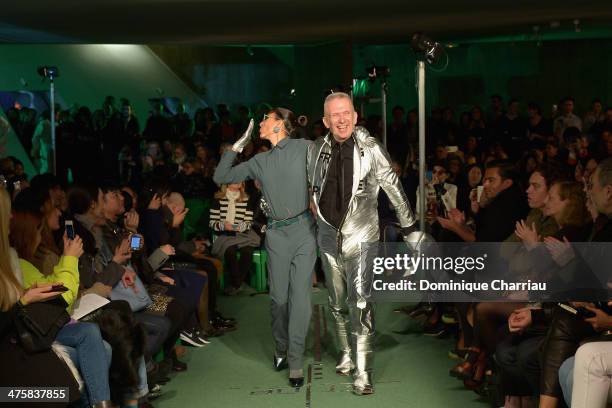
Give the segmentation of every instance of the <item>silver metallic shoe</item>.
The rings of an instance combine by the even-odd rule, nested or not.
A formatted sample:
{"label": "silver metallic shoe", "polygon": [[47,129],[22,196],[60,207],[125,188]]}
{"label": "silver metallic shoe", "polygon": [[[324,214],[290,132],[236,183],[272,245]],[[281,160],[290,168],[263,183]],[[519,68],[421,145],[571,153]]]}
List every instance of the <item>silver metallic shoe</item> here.
{"label": "silver metallic shoe", "polygon": [[350,350],[348,351],[343,351],[338,360],[336,367],[336,374],[343,376],[348,376],[354,368],[354,365],[351,356]]}
{"label": "silver metallic shoe", "polygon": [[367,372],[363,372],[358,375],[355,372],[354,378],[353,389],[353,393],[357,395],[370,395],[374,393],[374,389],[373,384],[371,373]]}

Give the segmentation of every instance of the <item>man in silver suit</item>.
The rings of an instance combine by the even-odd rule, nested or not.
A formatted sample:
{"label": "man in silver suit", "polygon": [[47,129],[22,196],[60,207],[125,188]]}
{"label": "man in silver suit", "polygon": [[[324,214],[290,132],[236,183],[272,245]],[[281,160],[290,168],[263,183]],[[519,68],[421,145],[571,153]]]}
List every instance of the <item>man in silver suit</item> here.
{"label": "man in silver suit", "polygon": [[393,172],[386,149],[362,127],[355,127],[358,118],[349,94],[337,92],[329,95],[325,100],[323,122],[330,132],[324,137],[320,138],[309,147],[307,163],[313,210],[316,214],[318,230],[317,241],[329,292],[329,306],[333,315],[340,354],[336,370],[339,375],[348,375],[353,371],[353,392],[359,395],[374,393],[372,377],[374,330],[374,316],[373,305],[369,298],[373,278],[371,268],[364,268],[362,261],[371,255],[379,239],[379,226],[377,204],[379,189],[383,189],[394,207],[405,236],[414,228],[415,218],[397,175]]}

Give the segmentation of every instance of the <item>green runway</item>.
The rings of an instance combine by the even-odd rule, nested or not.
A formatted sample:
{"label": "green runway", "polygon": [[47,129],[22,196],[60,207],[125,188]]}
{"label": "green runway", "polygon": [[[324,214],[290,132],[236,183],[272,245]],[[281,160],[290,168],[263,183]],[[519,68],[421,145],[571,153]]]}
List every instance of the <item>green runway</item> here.
{"label": "green runway", "polygon": [[[164,394],[153,403],[160,408],[210,407],[253,408],[281,407],[286,408],[341,408],[378,407],[401,408],[442,407],[483,408],[488,406],[476,393],[464,389],[462,383],[447,374],[454,362],[446,356],[453,345],[452,341],[426,337],[421,334],[418,323],[392,312],[394,304],[379,304],[376,311],[377,323],[376,355],[374,376],[375,382],[375,395],[358,397],[351,393],[349,378],[335,375],[331,318],[326,307],[326,291],[312,294],[315,310],[311,324],[305,367],[306,386],[296,391],[287,385],[287,372],[275,372],[271,367],[273,349],[270,326],[269,298],[266,294],[253,296],[219,297],[220,308],[225,315],[238,318],[238,330],[213,339],[211,344],[199,349],[190,348],[184,359],[190,365],[187,372],[175,375],[170,383],[164,386]],[[308,388],[309,365],[312,379]],[[316,318],[318,304],[321,317]],[[409,334],[398,334],[393,331],[409,332]]]}

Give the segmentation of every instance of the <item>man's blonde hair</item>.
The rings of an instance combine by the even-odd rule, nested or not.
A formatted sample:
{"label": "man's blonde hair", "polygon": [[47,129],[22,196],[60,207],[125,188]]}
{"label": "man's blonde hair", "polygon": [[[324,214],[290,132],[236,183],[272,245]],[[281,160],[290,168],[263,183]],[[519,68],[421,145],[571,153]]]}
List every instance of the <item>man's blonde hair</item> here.
{"label": "man's blonde hair", "polygon": [[353,102],[351,96],[348,94],[344,92],[331,92],[326,98],[324,102],[324,114],[328,113],[327,112],[327,106],[330,101],[337,99],[347,99],[350,103],[354,110]]}

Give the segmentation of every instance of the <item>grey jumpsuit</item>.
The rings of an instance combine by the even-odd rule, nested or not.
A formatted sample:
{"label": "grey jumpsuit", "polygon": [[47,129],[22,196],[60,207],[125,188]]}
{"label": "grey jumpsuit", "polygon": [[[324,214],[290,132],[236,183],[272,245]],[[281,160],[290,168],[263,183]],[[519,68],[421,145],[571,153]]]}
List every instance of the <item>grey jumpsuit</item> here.
{"label": "grey jumpsuit", "polygon": [[263,196],[269,208],[269,219],[265,242],[265,247],[268,253],[268,266],[271,304],[272,330],[276,345],[276,355],[279,357],[287,355],[290,370],[302,369],[305,344],[311,316],[311,296],[312,274],[316,258],[316,241],[314,231],[314,222],[308,211],[310,200],[308,190],[306,167],[307,150],[311,142],[299,139],[283,138],[269,151],[258,154],[249,160],[232,167],[237,152],[228,151],[223,155],[213,177],[217,184],[237,183],[247,179],[257,180],[261,183]]}

